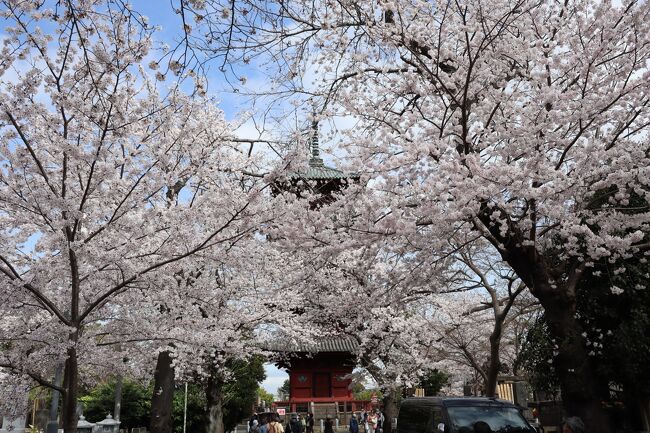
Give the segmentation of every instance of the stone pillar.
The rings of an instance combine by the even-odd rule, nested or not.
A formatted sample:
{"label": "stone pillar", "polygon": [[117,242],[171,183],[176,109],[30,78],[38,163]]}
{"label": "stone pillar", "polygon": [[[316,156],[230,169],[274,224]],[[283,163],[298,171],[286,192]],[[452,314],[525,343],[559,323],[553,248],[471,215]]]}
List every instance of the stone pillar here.
{"label": "stone pillar", "polygon": [[[59,404],[60,392],[55,389],[52,393],[52,400],[51,404],[50,411],[49,421],[47,425],[46,433],[58,433],[58,408]],[[63,369],[63,365],[60,365],[56,368],[54,384],[60,387],[62,383]]]}

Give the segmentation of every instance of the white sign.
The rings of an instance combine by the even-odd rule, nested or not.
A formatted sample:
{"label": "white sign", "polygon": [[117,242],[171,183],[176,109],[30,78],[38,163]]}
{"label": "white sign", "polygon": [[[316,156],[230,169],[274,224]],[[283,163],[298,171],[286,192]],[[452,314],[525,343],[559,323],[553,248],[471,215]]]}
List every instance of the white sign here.
{"label": "white sign", "polygon": [[277,414],[281,416],[285,416],[286,414],[286,409],[284,408],[278,408],[277,410]]}

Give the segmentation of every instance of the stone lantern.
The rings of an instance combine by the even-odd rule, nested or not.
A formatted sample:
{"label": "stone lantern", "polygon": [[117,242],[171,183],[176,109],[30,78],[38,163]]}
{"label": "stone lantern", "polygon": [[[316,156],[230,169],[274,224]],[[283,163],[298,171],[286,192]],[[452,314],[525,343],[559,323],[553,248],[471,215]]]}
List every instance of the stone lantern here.
{"label": "stone lantern", "polygon": [[94,425],[96,424],[88,422],[83,415],[80,415],[79,420],[77,426],[77,432],[80,433],[92,433]]}
{"label": "stone lantern", "polygon": [[97,433],[119,433],[119,429],[120,421],[114,420],[110,413],[109,413],[106,419],[95,424],[98,426]]}

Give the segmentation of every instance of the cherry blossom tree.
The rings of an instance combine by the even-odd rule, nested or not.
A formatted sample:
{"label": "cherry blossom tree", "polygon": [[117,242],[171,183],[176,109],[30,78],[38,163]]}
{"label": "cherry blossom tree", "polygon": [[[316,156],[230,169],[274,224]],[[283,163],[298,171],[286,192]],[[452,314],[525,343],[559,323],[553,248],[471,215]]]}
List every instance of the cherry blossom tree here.
{"label": "cherry blossom tree", "polygon": [[496,396],[497,386],[497,378],[503,366],[503,354],[508,354],[509,366],[513,365],[517,349],[517,321],[521,315],[528,315],[539,307],[532,296],[521,295],[526,288],[506,263],[502,262],[490,245],[485,242],[476,241],[471,243],[461,242],[457,247],[454,266],[445,289],[439,298],[441,317],[433,327],[443,342],[447,343],[463,362],[475,370],[482,380],[485,396]]}
{"label": "cherry blossom tree", "polygon": [[[536,307],[536,303],[520,295],[512,296],[505,287],[498,287],[496,283],[490,283],[490,290],[495,290],[496,304],[488,290],[481,286],[477,288],[461,287],[451,285],[451,289],[442,291],[436,301],[437,308],[428,325],[438,339],[441,353],[440,357],[454,363],[465,366],[464,375],[465,384],[472,384],[477,395],[497,396],[497,376],[506,373],[515,374],[516,357],[521,347],[521,323]],[[474,279],[473,284],[478,284]]]}
{"label": "cherry blossom tree", "polygon": [[[192,335],[189,327],[201,308],[184,299],[184,312],[173,305],[184,289],[192,288],[194,297],[207,296],[225,303],[215,266],[242,240],[251,237],[267,215],[259,203],[267,203],[264,182],[254,182],[242,172],[255,171],[258,157],[240,149],[229,125],[213,101],[197,92],[188,96],[179,85],[149,76],[144,67],[152,41],[152,30],[121,0],[54,2],[2,2],[2,16],[7,24],[0,71],[0,254],[0,324],[2,343],[0,363],[3,381],[39,384],[63,393],[63,426],[66,433],[76,432],[76,406],[80,375],[91,376],[98,365],[123,365],[120,353],[111,342],[121,331],[135,337],[131,328],[146,327],[154,312],[137,306],[175,307],[169,310],[189,317],[163,329],[174,331],[164,339],[172,340],[183,334],[184,345],[203,344],[208,337]],[[221,321],[222,342],[236,339],[231,323],[219,316],[223,309],[211,311],[211,322]],[[211,285],[201,280],[197,286],[188,283],[207,262],[213,263],[202,278],[212,278]],[[64,365],[64,382],[51,380],[58,365]],[[16,403],[7,395],[2,395],[4,404]],[[132,362],[138,359],[137,350],[129,353]],[[152,339],[161,334],[151,332],[145,337]]]}
{"label": "cherry blossom tree", "polygon": [[[417,235],[415,221],[402,225],[398,233],[389,236],[377,230],[376,220],[384,220],[385,228],[393,227],[397,219],[367,206],[371,201],[364,188],[352,185],[341,194],[324,199],[318,194],[302,193],[302,199],[292,199],[294,193],[287,193],[287,206],[292,209],[290,220],[277,219],[271,236],[274,240],[273,246],[288,254],[292,261],[284,266],[285,282],[297,291],[297,304],[291,306],[298,314],[292,320],[299,322],[304,329],[312,329],[312,334],[343,336],[355,340],[357,349],[355,353],[359,367],[363,368],[384,392],[384,409],[387,420],[397,416],[396,402],[403,388],[415,386],[421,376],[440,360],[436,334],[428,330],[433,295],[439,290],[442,272],[447,262],[429,250],[413,251],[405,247]],[[321,204],[317,207],[313,206],[314,201]]]}
{"label": "cherry blossom tree", "polygon": [[154,388],[150,429],[161,432],[172,431],[172,400],[175,384],[185,381],[201,384],[206,389],[207,403],[205,427],[207,432],[223,432],[222,408],[224,383],[229,379],[226,364],[237,359],[245,359],[263,351],[256,340],[256,329],[261,323],[270,324],[267,311],[258,307],[265,302],[272,302],[278,295],[267,278],[275,275],[273,269],[280,270],[264,240],[251,237],[232,243],[224,244],[221,254],[202,255],[192,260],[192,272],[185,271],[160,279],[153,290],[142,291],[137,299],[122,303],[119,297],[112,302],[111,316],[105,315],[101,345],[119,348],[117,356],[128,358],[128,364],[148,369],[139,374],[150,378],[151,368],[155,363]]}
{"label": "cherry blossom tree", "polygon": [[[283,13],[295,30],[308,34],[321,81],[320,89],[334,109],[357,116],[360,122],[351,132],[349,150],[359,155],[358,166],[395,198],[376,205],[418,215],[420,224],[431,223],[443,238],[458,230],[480,235],[491,243],[544,308],[548,325],[558,347],[554,362],[560,377],[566,412],[584,417],[593,431],[607,430],[582,329],[575,316],[577,282],[603,256],[613,260],[648,253],[648,208],[631,215],[625,208],[633,194],[648,200],[648,61],[650,57],[648,7],[633,1],[620,6],[598,1],[553,3],[493,2],[488,9],[482,2],[470,1],[438,5],[426,1],[358,4],[341,0],[314,4],[298,1],[286,5]],[[293,52],[295,61],[304,63],[304,52]]]}
{"label": "cherry blossom tree", "polygon": [[554,360],[560,379],[565,410],[587,420],[590,431],[607,431],[582,327],[575,317],[577,283],[590,271],[595,261],[605,258],[613,261],[648,254],[648,226],[650,215],[646,205],[632,215],[626,207],[633,195],[648,203],[648,111],[650,11],[643,2],[568,1],[557,3],[520,1],[483,3],[475,0],[441,4],[422,0],[362,3],[344,0],[313,2],[296,0],[268,8],[265,2],[228,3],[192,2],[193,6],[224,7],[224,20],[209,20],[234,31],[220,33],[248,48],[280,48],[279,59],[286,73],[279,80],[294,79],[295,90],[323,96],[330,114],[350,114],[360,121],[350,132],[347,151],[358,156],[356,168],[374,181],[368,186],[385,191],[375,207],[417,216],[419,223],[435,226],[433,244],[461,230],[489,241],[540,303],[558,349]]}

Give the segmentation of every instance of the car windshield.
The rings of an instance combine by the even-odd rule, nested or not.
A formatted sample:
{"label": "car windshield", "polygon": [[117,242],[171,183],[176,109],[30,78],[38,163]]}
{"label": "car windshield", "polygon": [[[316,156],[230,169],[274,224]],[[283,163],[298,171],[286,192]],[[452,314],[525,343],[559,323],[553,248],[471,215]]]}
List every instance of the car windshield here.
{"label": "car windshield", "polygon": [[457,407],[448,407],[448,412],[452,426],[453,431],[457,433],[493,433],[525,432],[527,433],[532,431],[527,423],[516,408],[512,407],[480,406],[461,406]]}

